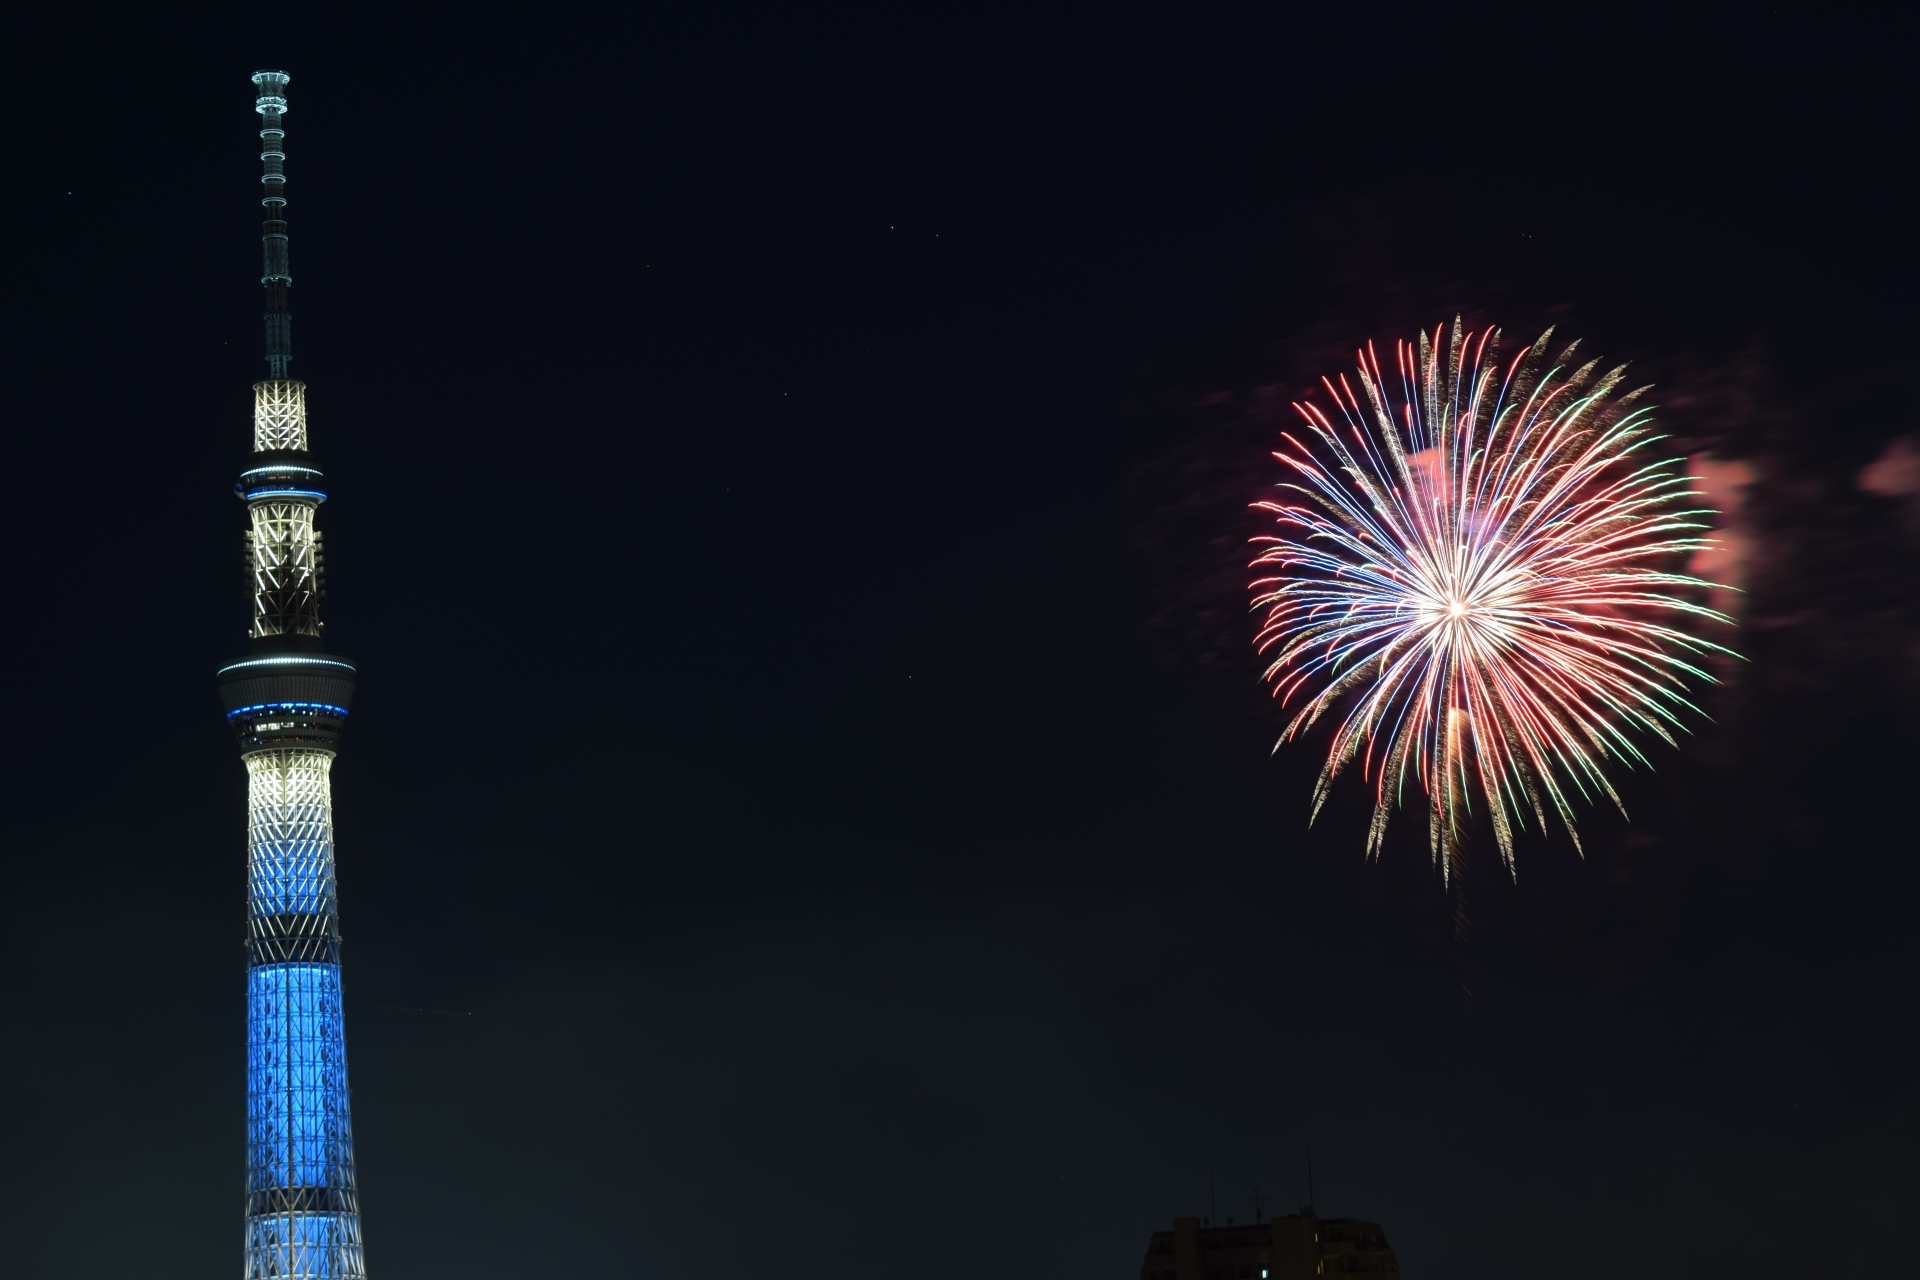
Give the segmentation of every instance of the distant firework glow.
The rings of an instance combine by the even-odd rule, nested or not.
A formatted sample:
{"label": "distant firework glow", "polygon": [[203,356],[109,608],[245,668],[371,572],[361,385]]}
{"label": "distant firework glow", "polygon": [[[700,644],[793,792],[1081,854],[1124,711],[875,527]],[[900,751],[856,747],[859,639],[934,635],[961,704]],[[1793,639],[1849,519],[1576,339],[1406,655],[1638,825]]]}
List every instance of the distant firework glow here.
{"label": "distant firework glow", "polygon": [[1278,533],[1258,539],[1254,607],[1266,610],[1257,643],[1274,696],[1292,711],[1282,743],[1342,710],[1312,802],[1316,818],[1338,776],[1357,760],[1377,795],[1366,849],[1375,855],[1410,779],[1426,791],[1432,853],[1447,877],[1458,872],[1462,835],[1476,805],[1484,806],[1504,864],[1513,870],[1515,834],[1530,812],[1545,832],[1551,809],[1579,848],[1571,797],[1619,799],[1602,769],[1608,760],[1645,763],[1634,737],[1649,732],[1672,744],[1686,700],[1684,680],[1711,678],[1691,661],[1708,651],[1730,652],[1683,629],[1688,623],[1731,621],[1691,599],[1713,585],[1674,570],[1705,543],[1705,511],[1674,461],[1651,458],[1651,409],[1632,407],[1645,388],[1614,397],[1624,365],[1595,378],[1597,359],[1569,369],[1576,342],[1548,361],[1549,331],[1501,368],[1498,331],[1465,332],[1459,323],[1395,346],[1396,382],[1391,387],[1372,345],[1360,353],[1357,381],[1323,379],[1340,422],[1312,403],[1296,405],[1305,426],[1274,454],[1292,473],[1280,499],[1255,505],[1274,514]]}

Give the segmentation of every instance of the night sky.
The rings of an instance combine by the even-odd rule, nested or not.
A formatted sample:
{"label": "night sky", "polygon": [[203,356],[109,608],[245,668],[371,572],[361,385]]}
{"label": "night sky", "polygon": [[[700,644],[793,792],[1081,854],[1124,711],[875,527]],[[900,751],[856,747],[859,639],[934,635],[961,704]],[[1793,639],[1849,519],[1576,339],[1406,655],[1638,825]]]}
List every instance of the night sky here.
{"label": "night sky", "polygon": [[[1912,78],[1892,31],[1794,6],[1683,20],[1684,8],[1292,12],[1263,25],[1186,17],[905,9],[862,17],[469,8],[428,19],[298,4],[33,30],[9,38],[0,549],[9,685],[0,861],[0,1226],[8,1275],[186,1280],[239,1268],[243,1203],[245,775],[219,716],[211,673],[245,648],[238,473],[261,362],[255,68],[286,67],[295,361],[327,475],[328,636],[364,673],[335,786],[355,1133],[370,1271],[379,1280],[565,1276],[1124,1280],[1176,1214],[1231,1217],[1303,1203],[1310,1147],[1320,1212],[1381,1222],[1409,1278],[1888,1274],[1910,1265],[1920,1123],[1915,716],[1920,699],[1920,478],[1909,313],[1915,290]],[[1258,685],[1242,567],[1286,406],[1366,340],[1406,336],[1456,314],[1527,339],[1547,324],[1635,364],[1680,452],[1712,455],[1741,581],[1739,650],[1688,739],[1621,783],[1633,821],[1588,808],[1583,861],[1563,837],[1523,841],[1517,883],[1478,845],[1456,901],[1432,871],[1417,810],[1369,866],[1358,780],[1308,829],[1314,745],[1268,753],[1281,719]]]}

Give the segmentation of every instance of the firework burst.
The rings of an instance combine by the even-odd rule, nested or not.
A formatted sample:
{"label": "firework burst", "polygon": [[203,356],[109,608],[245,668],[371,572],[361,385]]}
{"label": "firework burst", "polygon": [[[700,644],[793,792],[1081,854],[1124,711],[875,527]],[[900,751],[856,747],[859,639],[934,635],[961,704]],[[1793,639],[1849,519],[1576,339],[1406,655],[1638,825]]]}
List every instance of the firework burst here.
{"label": "firework burst", "polygon": [[1687,623],[1730,620],[1688,598],[1712,585],[1673,570],[1704,542],[1706,511],[1672,461],[1652,459],[1651,409],[1633,407],[1647,387],[1615,396],[1625,365],[1595,377],[1597,359],[1570,369],[1576,342],[1548,361],[1550,330],[1501,368],[1497,330],[1467,333],[1458,322],[1395,348],[1396,377],[1390,385],[1371,344],[1359,354],[1357,381],[1323,379],[1340,423],[1313,404],[1295,405],[1307,428],[1273,455],[1294,473],[1283,499],[1255,505],[1274,514],[1278,535],[1259,538],[1254,606],[1266,611],[1257,642],[1275,698],[1295,709],[1282,743],[1343,708],[1312,802],[1316,818],[1338,776],[1357,760],[1376,792],[1367,853],[1378,853],[1391,813],[1411,779],[1427,793],[1432,852],[1447,877],[1457,871],[1463,827],[1477,803],[1486,809],[1503,862],[1513,870],[1515,834],[1530,813],[1544,832],[1555,813],[1578,847],[1572,796],[1619,799],[1603,771],[1607,761],[1645,762],[1634,738],[1649,733],[1671,743],[1687,702],[1685,679],[1712,679],[1689,659],[1723,648],[1682,629]]}

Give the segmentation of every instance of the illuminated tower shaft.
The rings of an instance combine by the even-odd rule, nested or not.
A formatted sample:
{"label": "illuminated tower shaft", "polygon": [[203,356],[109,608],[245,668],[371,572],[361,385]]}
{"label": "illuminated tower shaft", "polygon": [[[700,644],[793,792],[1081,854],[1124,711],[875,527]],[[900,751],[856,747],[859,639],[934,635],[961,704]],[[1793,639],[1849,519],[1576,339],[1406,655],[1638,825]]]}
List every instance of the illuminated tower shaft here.
{"label": "illuminated tower shaft", "polygon": [[265,329],[270,378],[255,385],[253,455],[236,488],[250,512],[245,561],[253,600],[249,655],[225,664],[217,674],[219,691],[249,776],[247,992],[247,1161],[245,1280],[358,1280],[365,1277],[349,1117],[329,773],[354,690],[355,665],[325,651],[319,608],[322,557],[315,522],[323,475],[308,452],[305,385],[287,377],[291,355],[284,152],[285,72],[255,73],[263,145]]}

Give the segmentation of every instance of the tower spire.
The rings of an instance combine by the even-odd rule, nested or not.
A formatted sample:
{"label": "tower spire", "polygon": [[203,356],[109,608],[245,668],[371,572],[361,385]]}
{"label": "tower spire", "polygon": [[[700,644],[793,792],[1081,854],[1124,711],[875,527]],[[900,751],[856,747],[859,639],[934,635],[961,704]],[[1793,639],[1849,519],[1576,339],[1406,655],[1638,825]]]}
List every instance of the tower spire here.
{"label": "tower spire", "polygon": [[263,206],[267,212],[263,226],[263,285],[266,291],[265,344],[270,379],[286,379],[292,354],[288,294],[291,284],[286,214],[285,135],[282,120],[288,105],[285,93],[291,76],[280,70],[261,70],[250,77],[258,89],[255,110],[261,117]]}
{"label": "tower spire", "polygon": [[235,489],[248,508],[246,566],[253,603],[248,656],[228,662],[217,673],[218,690],[248,775],[247,1090],[246,1280],[365,1280],[347,1086],[330,772],[355,689],[355,664],[327,652],[319,615],[321,558],[315,515],[325,496],[322,473],[308,452],[305,385],[287,377],[290,348],[283,128],[288,74],[268,69],[254,74],[261,129],[265,218],[263,244],[268,379],[255,384],[253,451]]}

